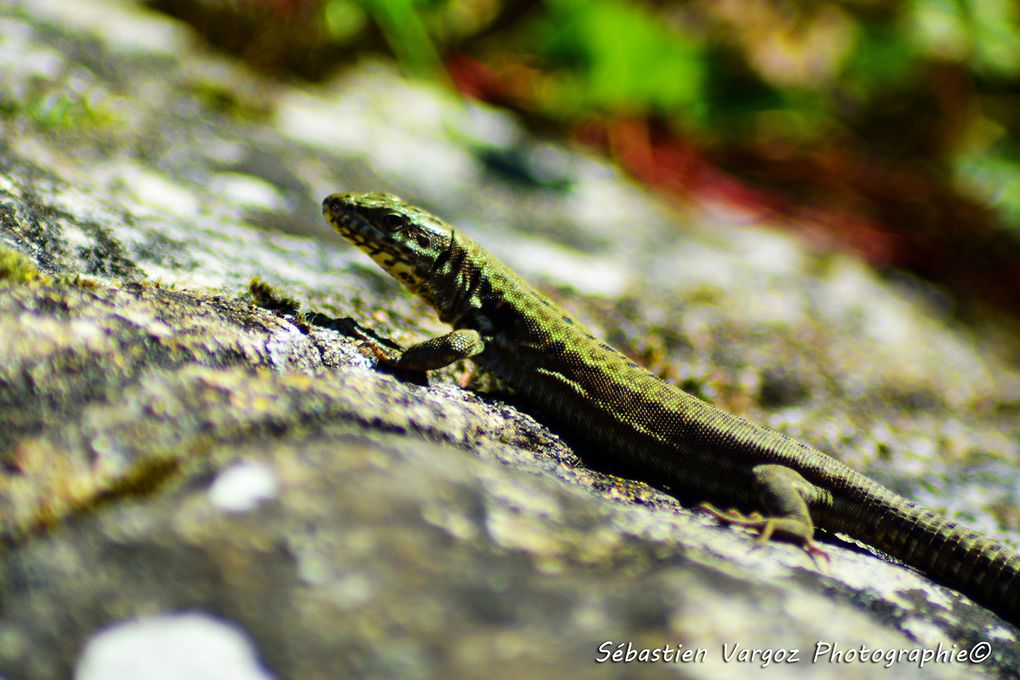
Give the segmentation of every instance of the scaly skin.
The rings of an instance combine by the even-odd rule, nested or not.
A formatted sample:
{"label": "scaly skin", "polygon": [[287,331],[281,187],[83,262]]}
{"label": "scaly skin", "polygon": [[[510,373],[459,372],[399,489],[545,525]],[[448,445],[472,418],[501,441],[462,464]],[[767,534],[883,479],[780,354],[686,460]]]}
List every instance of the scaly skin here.
{"label": "scaly skin", "polygon": [[825,554],[812,542],[815,527],[844,533],[876,547],[975,599],[1012,623],[1020,625],[1020,557],[1011,550],[903,498],[810,445],[718,409],[657,378],[597,338],[590,331],[477,244],[431,214],[388,194],[334,194],[323,200],[323,215],[339,233],[371,256],[410,291],[424,298],[455,331],[391,355],[379,350],[381,359],[396,367],[426,372],[467,357],[496,374],[561,430],[607,456],[629,462],[654,480],[670,486],[680,497],[764,511],[764,519],[712,511],[725,522],[761,528],[764,539],[773,536],[798,543],[812,554]]}

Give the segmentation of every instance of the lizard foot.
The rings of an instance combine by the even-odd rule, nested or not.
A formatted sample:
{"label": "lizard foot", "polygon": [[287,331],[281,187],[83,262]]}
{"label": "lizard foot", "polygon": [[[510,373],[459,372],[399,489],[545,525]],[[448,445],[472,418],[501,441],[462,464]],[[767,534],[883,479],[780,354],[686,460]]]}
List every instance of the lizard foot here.
{"label": "lizard foot", "polygon": [[796,520],[784,517],[764,517],[759,513],[745,514],[735,510],[731,510],[727,512],[721,511],[708,503],[702,503],[699,507],[723,523],[747,528],[760,530],[757,539],[758,544],[771,540],[774,536],[777,540],[784,540],[798,544],[811,559],[816,568],[823,570],[817,558],[823,557],[827,564],[831,564],[831,559],[828,553],[815,542],[811,536],[804,531],[804,526]]}

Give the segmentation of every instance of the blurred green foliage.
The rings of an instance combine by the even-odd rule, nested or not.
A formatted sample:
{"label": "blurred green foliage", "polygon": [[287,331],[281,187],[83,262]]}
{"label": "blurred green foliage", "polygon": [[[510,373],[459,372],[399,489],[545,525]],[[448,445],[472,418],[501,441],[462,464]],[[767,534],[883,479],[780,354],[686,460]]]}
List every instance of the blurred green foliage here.
{"label": "blurred green foliage", "polygon": [[408,71],[416,75],[438,78],[442,73],[442,64],[433,42],[424,24],[421,9],[428,9],[428,5],[437,3],[422,2],[418,0],[361,0],[361,5],[378,25],[392,52]]}
{"label": "blurred green foliage", "polygon": [[323,0],[322,17],[329,33],[342,42],[373,28],[409,73],[444,78],[442,64],[453,55],[466,55],[492,68],[520,108],[567,125],[592,117],[636,117],[654,120],[710,144],[842,144],[870,157],[923,164],[944,176],[951,187],[996,209],[1003,225],[1020,233],[1020,9],[1014,0],[846,0],[839,2],[784,0],[668,0],[637,2],[615,0]]}
{"label": "blurred green foliage", "polygon": [[916,0],[908,5],[904,37],[926,56],[964,62],[976,73],[994,77],[1012,78],[1020,75],[1020,31],[1018,27],[1018,7],[1013,0]]}
{"label": "blurred green foliage", "polygon": [[544,104],[560,116],[580,116],[592,111],[612,111],[616,113],[678,115],[690,120],[700,120],[705,112],[705,47],[691,35],[677,28],[668,27],[652,13],[634,5],[614,0],[549,0],[545,11],[531,26],[529,40],[538,56],[556,75]]}

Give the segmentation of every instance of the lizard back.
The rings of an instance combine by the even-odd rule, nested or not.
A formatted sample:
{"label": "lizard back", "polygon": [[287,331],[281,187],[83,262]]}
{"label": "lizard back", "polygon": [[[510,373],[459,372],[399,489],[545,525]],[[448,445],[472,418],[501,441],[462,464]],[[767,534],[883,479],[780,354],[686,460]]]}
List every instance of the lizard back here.
{"label": "lizard back", "polygon": [[795,471],[813,487],[807,498],[810,517],[816,526],[849,534],[967,594],[1014,623],[1020,625],[1020,556],[1005,547],[905,499],[812,446],[721,410],[652,375],[606,343],[476,243],[427,212],[387,194],[334,194],[323,201],[324,216],[339,232],[368,253],[387,271],[436,309],[441,320],[480,339],[466,355],[497,375],[541,412],[553,426],[603,455],[619,458],[642,470],[646,479],[673,489],[683,501],[708,500],[754,508],[758,500],[753,481],[760,466],[781,466]]}

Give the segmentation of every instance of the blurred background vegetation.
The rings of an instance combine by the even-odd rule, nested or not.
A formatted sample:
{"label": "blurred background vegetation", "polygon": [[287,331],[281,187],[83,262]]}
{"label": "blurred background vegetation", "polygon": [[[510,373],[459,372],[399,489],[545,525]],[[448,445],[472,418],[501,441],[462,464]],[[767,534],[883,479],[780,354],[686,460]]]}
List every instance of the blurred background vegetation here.
{"label": "blurred background vegetation", "polygon": [[910,271],[958,293],[960,300],[980,299],[1015,315],[1020,313],[1020,9],[1013,0],[667,0],[636,2],[617,0],[150,0],[149,4],[187,20],[214,45],[235,52],[255,67],[291,77],[319,81],[369,52],[397,60],[408,76],[431,79],[470,96],[513,109],[540,134],[568,138],[601,150],[636,178],[676,198],[726,210],[728,214],[786,224],[822,246],[854,251],[880,267]]}

